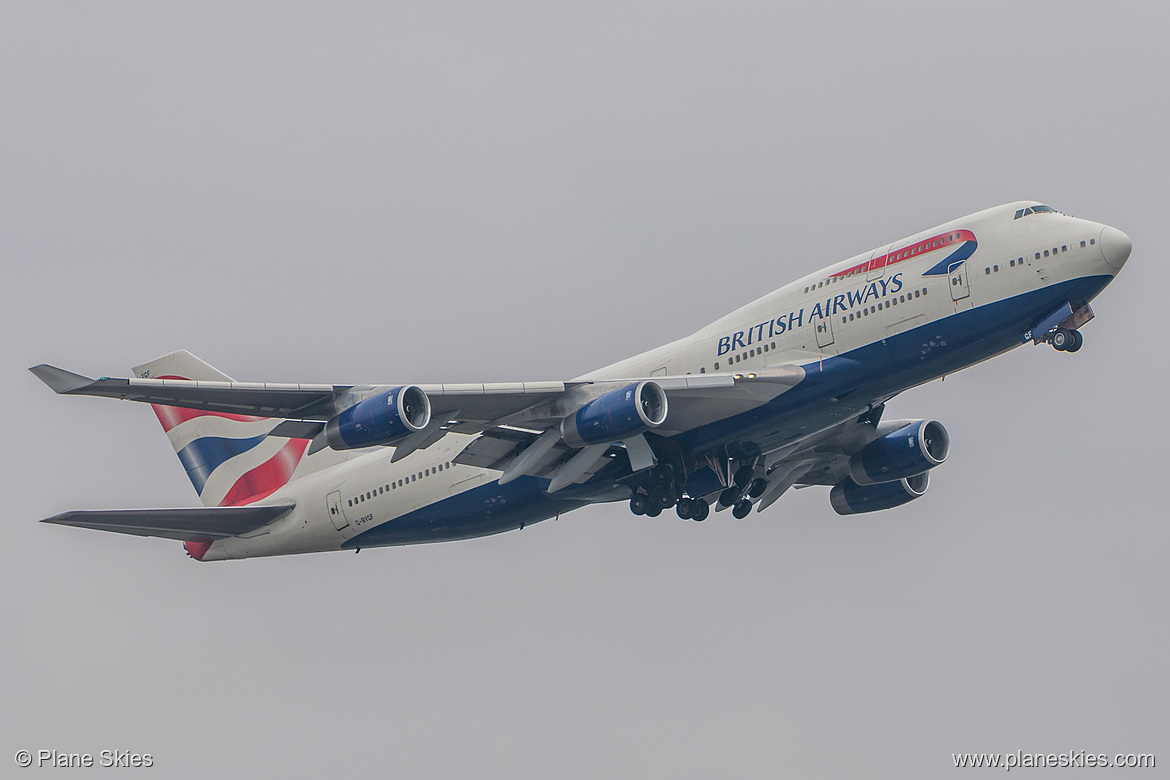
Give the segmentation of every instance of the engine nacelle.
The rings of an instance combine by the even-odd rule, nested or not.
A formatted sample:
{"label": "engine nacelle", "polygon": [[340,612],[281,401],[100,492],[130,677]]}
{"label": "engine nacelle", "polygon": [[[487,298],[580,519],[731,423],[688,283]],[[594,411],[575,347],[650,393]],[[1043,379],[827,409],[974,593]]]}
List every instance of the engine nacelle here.
{"label": "engine nacelle", "polygon": [[852,457],[850,461],[850,475],[855,483],[862,486],[896,481],[923,473],[945,461],[949,451],[949,435],[941,423],[933,420],[919,420],[878,438]]}
{"label": "engine nacelle", "polygon": [[335,450],[343,450],[391,444],[427,427],[430,420],[430,402],[426,394],[418,386],[398,387],[368,398],[346,409],[328,422],[325,429],[326,442]]}
{"label": "engine nacelle", "polygon": [[617,441],[646,431],[662,424],[666,420],[668,408],[666,394],[659,385],[651,381],[641,381],[610,392],[586,404],[562,421],[561,434],[566,443],[578,449],[587,445]]}
{"label": "engine nacelle", "polygon": [[833,508],[839,515],[848,515],[876,511],[900,506],[925,494],[929,483],[929,471],[907,478],[870,485],[859,485],[849,478],[832,488],[829,499]]}

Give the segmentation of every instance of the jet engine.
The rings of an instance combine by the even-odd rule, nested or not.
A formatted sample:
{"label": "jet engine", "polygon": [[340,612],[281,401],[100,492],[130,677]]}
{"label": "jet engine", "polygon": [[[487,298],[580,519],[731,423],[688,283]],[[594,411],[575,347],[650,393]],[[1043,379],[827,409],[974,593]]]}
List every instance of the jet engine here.
{"label": "jet engine", "polygon": [[949,435],[941,423],[931,420],[918,420],[876,439],[850,459],[850,472],[853,482],[861,486],[897,481],[925,472],[945,461],[949,451]]}
{"label": "jet engine", "polygon": [[366,399],[344,410],[326,424],[325,435],[328,445],[335,450],[343,450],[392,444],[426,427],[430,420],[430,403],[428,397],[419,387],[411,385],[398,387]]}
{"label": "jet engine", "polygon": [[572,447],[579,448],[588,445],[618,441],[661,425],[666,420],[668,408],[666,394],[656,382],[642,381],[610,392],[589,402],[561,422],[561,433],[564,441]]}
{"label": "jet engine", "polygon": [[876,511],[900,506],[925,494],[929,483],[929,473],[926,472],[907,478],[870,485],[858,485],[849,477],[831,489],[830,499],[833,508],[839,515],[848,515]]}

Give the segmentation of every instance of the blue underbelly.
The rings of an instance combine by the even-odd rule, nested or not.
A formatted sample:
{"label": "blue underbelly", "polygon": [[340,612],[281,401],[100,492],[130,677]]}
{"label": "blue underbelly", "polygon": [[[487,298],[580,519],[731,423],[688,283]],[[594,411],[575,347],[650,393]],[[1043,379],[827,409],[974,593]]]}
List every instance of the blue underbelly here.
{"label": "blue underbelly", "polygon": [[585,505],[589,502],[549,498],[544,492],[549,480],[526,476],[502,486],[494,481],[441,500],[393,519],[351,538],[342,545],[343,549],[449,541],[485,536],[518,529]]}

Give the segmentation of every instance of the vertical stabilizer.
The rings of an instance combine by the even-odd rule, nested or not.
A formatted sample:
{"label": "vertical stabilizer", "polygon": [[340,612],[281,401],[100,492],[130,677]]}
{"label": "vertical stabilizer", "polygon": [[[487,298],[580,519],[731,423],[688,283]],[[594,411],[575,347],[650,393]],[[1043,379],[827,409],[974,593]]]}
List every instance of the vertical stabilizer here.
{"label": "vertical stabilizer", "polygon": [[[271,494],[289,482],[303,459],[309,440],[269,436],[270,431],[282,420],[158,405],[151,405],[204,506],[236,506],[250,504]],[[209,381],[232,381],[228,376],[186,351],[176,351],[133,368],[135,376],[143,378]]]}

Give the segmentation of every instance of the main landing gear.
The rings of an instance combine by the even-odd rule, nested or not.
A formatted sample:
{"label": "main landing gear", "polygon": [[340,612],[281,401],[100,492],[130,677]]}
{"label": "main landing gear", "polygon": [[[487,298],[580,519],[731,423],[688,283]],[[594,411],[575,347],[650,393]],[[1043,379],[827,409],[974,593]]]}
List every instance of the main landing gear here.
{"label": "main landing gear", "polygon": [[662,511],[673,506],[679,518],[699,522],[705,520],[710,512],[710,507],[707,501],[701,498],[695,498],[683,497],[676,500],[673,495],[668,492],[659,490],[651,493],[637,493],[630,499],[629,506],[632,514],[653,517],[659,516]]}
{"label": "main landing gear", "polygon": [[661,463],[649,472],[648,479],[640,484],[640,490],[631,497],[629,505],[632,514],[656,517],[663,511],[674,506],[677,515],[682,519],[688,519],[701,522],[706,519],[710,512],[710,507],[705,499],[685,497],[681,479],[676,476],[676,469],[669,463]]}
{"label": "main landing gear", "polygon": [[634,475],[629,484],[634,492],[628,505],[633,514],[655,517],[673,506],[679,518],[701,522],[707,518],[711,512],[731,508],[733,516],[738,519],[746,518],[769,487],[767,479],[759,475],[760,449],[754,442],[738,442],[728,446],[725,455],[731,484],[719,494],[714,507],[708,501],[708,492],[715,487],[699,485],[698,490],[707,498],[687,494],[687,477],[707,464],[688,450],[671,449],[663,442],[655,440],[659,463],[652,468]]}
{"label": "main landing gear", "polygon": [[1083,344],[1083,337],[1079,330],[1062,328],[1058,327],[1049,334],[1048,339],[1049,343],[1058,351],[1077,352]]}

